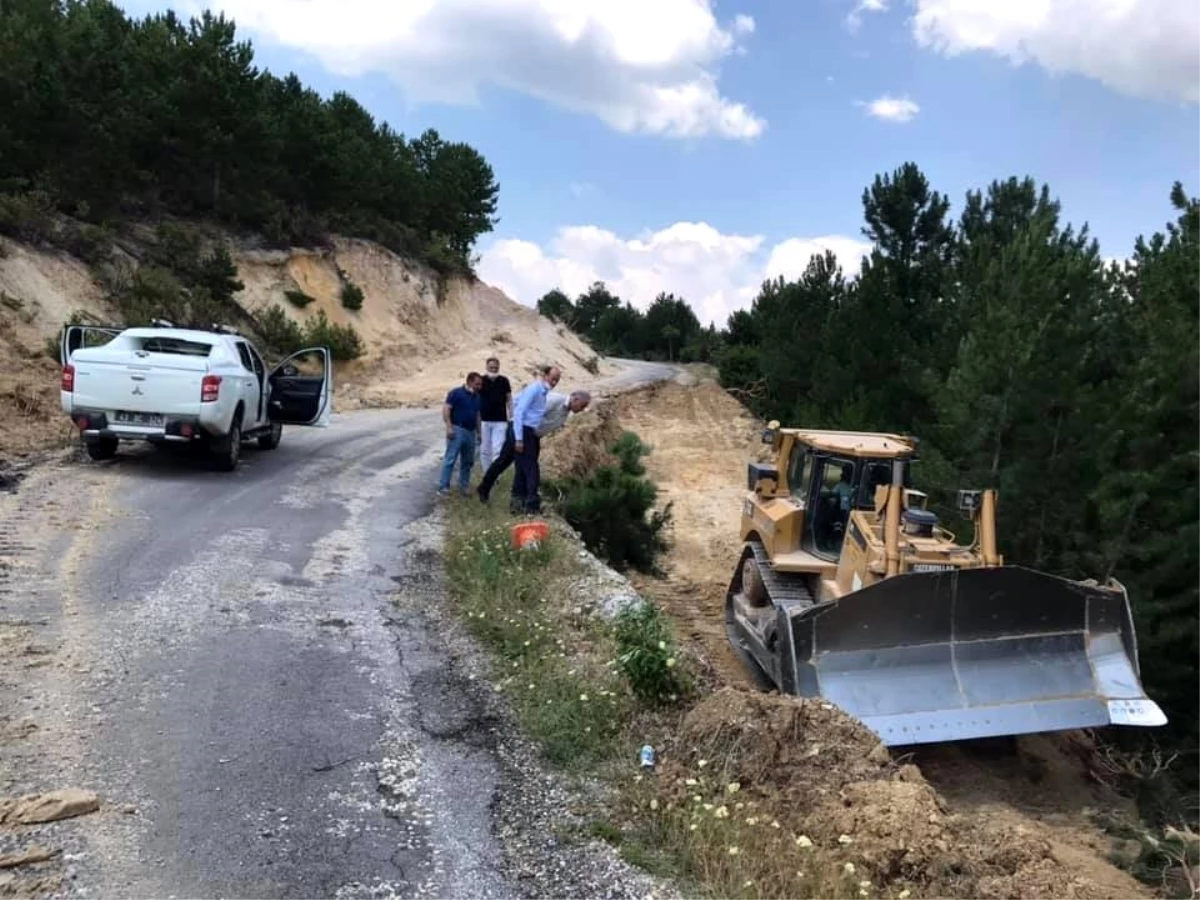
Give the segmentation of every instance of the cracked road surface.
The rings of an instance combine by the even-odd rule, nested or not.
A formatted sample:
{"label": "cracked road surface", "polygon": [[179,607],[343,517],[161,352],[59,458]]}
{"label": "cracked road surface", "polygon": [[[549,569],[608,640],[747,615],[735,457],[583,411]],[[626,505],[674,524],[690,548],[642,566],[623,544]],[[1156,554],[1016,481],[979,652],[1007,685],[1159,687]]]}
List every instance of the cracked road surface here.
{"label": "cracked road surface", "polygon": [[[595,846],[582,850],[532,840],[554,859],[513,864],[501,835],[548,827],[522,797],[561,803],[552,785],[521,757],[518,738],[504,735],[478,660],[441,607],[440,531],[433,496],[443,436],[436,411],[394,410],[337,415],[330,429],[287,428],[276,451],[246,450],[240,469],[227,475],[149,448],[131,448],[110,464],[68,460],[31,471],[16,493],[0,497],[0,794],[10,796],[68,787],[96,791],[101,811],[0,838],[0,853],[35,842],[63,850],[46,869],[73,896],[379,897],[384,896],[645,896],[649,883]],[[0,888],[22,891],[19,873],[0,876]],[[620,385],[663,375],[650,366]],[[566,871],[558,883],[541,879],[543,870]]]}

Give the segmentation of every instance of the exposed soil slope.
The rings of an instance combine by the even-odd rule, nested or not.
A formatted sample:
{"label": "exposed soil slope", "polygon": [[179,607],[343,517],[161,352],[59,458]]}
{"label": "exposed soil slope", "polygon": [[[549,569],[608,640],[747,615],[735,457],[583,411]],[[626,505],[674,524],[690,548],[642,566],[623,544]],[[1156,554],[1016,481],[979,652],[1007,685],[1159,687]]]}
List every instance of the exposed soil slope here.
{"label": "exposed soil slope", "polygon": [[[234,254],[245,289],[236,298],[253,315],[277,303],[298,323],[323,311],[332,323],[353,325],[367,345],[367,355],[341,369],[338,407],[416,405],[440,402],[449,388],[462,381],[470,370],[482,371],[486,356],[495,354],[515,387],[528,382],[534,365],[557,362],[563,369],[563,388],[594,377],[614,374],[616,367],[602,360],[578,337],[484,283],[454,278],[440,286],[432,272],[368,241],[337,238],[330,250],[241,251]],[[342,280],[339,270],[365,293],[363,308],[357,312],[345,309],[341,303]],[[314,300],[301,310],[284,298],[287,290],[303,292]]]}
{"label": "exposed soil slope", "polygon": [[0,460],[9,455],[23,454],[69,438],[72,430],[59,409],[59,366],[47,352],[47,342],[54,339],[63,323],[77,310],[88,311],[102,320],[111,320],[112,313],[86,264],[66,254],[41,252],[0,237]]}
{"label": "exposed soil slope", "polygon": [[1078,736],[1038,736],[994,743],[933,745],[903,760],[894,760],[862,726],[827,705],[755,692],[723,634],[723,599],[740,547],[737,530],[747,462],[761,458],[760,422],[711,380],[682,375],[678,380],[615,397],[601,420],[588,424],[585,416],[570,426],[550,464],[559,469],[571,463],[571,453],[596,455],[596,446],[628,429],[637,432],[655,450],[644,462],[663,499],[674,502],[673,548],[667,563],[668,579],[634,578],[638,588],[658,601],[727,688],[699,704],[689,715],[662,775],[683,777],[697,774],[683,771],[698,755],[722,766],[782,822],[835,850],[842,833],[852,837],[846,857],[881,883],[907,888],[916,896],[1037,897],[1147,897],[1148,888],[1108,862],[1109,841],[1088,819],[1089,810],[1123,803],[1088,779],[1073,750],[1087,751]]}
{"label": "exposed soil slope", "polygon": [[[555,362],[563,368],[563,389],[618,371],[573,334],[486,284],[459,278],[442,281],[429,270],[365,240],[335,239],[328,250],[265,251],[230,245],[244,289],[235,299],[252,315],[276,304],[300,324],[321,311],[334,323],[353,325],[368,349],[363,359],[337,366],[334,409],[343,411],[363,406],[433,405],[472,370],[483,370],[485,357],[496,354],[515,389],[528,382],[535,365]],[[86,264],[62,252],[41,251],[0,237],[0,459],[20,455],[72,437],[59,409],[57,363],[47,354],[47,343],[73,313],[84,312],[99,322],[113,322],[115,315]],[[365,297],[361,311],[348,311],[340,300],[345,277],[360,287]],[[306,293],[313,300],[301,309],[287,299],[286,291]]]}

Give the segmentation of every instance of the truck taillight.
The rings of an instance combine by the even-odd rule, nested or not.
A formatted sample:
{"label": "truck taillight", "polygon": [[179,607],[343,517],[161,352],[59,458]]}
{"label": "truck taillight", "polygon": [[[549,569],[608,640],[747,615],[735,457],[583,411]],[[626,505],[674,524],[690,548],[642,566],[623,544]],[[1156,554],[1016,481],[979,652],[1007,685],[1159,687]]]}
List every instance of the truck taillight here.
{"label": "truck taillight", "polygon": [[67,392],[73,392],[75,377],[75,370],[73,364],[67,364],[62,368],[61,385],[61,390]]}
{"label": "truck taillight", "polygon": [[216,402],[219,397],[220,386],[222,379],[220,375],[209,375],[203,376],[201,384],[201,402]]}

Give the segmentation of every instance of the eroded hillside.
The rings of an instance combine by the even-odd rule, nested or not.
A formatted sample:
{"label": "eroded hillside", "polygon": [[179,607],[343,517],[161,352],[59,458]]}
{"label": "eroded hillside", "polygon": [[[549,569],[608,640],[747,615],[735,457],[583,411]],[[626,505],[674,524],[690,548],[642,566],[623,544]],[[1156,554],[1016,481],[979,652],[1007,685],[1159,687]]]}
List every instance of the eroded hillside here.
{"label": "eroded hillside", "polygon": [[[322,313],[333,323],[353,326],[366,348],[360,359],[338,365],[334,408],[342,412],[359,406],[434,405],[472,369],[481,370],[486,356],[497,355],[515,387],[528,381],[534,365],[553,361],[564,368],[563,387],[617,371],[575,335],[481,282],[460,278],[439,279],[434,272],[368,241],[335,238],[328,248],[266,251],[226,241],[244,287],[233,299],[251,316],[260,317],[274,305],[299,325]],[[70,440],[72,431],[58,409],[58,366],[51,348],[62,324],[75,314],[99,322],[113,322],[117,316],[95,274],[85,263],[63,252],[36,249],[0,237],[0,441],[0,459]],[[350,282],[363,292],[362,308],[354,311],[343,306],[342,290]]]}
{"label": "eroded hillside", "polygon": [[[329,250],[243,251],[234,256],[245,288],[235,299],[254,316],[277,303],[299,324],[323,311],[332,323],[352,325],[364,339],[368,352],[360,359],[344,365],[338,398],[341,408],[436,403],[472,369],[481,370],[486,356],[495,353],[509,377],[524,384],[535,364],[554,361],[564,368],[564,384],[616,371],[578,337],[484,283],[455,277],[441,282],[430,271],[368,241],[336,238]],[[341,291],[347,280],[361,288],[365,296],[362,310],[351,311],[342,306]],[[301,308],[286,299],[287,291],[299,291],[313,300]]]}

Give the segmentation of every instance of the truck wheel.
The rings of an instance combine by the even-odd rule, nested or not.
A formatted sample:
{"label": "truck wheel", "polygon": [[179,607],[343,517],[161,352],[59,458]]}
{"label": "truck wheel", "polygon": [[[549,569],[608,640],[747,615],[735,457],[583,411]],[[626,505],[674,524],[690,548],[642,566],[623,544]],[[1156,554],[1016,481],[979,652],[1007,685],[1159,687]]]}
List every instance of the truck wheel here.
{"label": "truck wheel", "polygon": [[267,434],[261,435],[258,439],[258,445],[261,450],[271,450],[276,448],[280,443],[282,431],[282,425],[279,423],[273,423],[270,430]]}
{"label": "truck wheel", "polygon": [[114,438],[104,438],[93,442],[87,442],[85,445],[88,456],[93,460],[98,461],[110,460],[116,456],[119,444],[118,440]]}
{"label": "truck wheel", "polygon": [[235,470],[239,462],[242,437],[241,424],[236,417],[231,426],[229,434],[225,437],[215,442],[213,449],[215,466],[218,470],[227,472]]}

